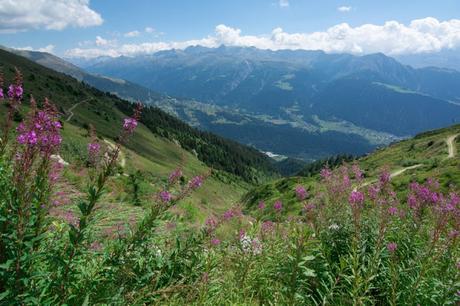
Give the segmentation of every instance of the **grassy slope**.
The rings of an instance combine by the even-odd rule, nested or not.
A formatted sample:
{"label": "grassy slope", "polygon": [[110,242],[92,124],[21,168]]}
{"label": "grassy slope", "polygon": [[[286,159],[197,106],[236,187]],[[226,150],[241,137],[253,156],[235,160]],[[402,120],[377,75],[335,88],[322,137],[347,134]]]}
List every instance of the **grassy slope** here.
{"label": "grassy slope", "polygon": [[[77,81],[72,78],[45,68],[15,55],[0,50],[0,69],[8,81],[13,79],[15,66],[23,72],[26,96],[33,95],[39,103],[47,96],[56,105],[61,113],[61,120],[64,121],[62,156],[70,164],[65,171],[65,180],[60,183],[59,187],[70,199],[85,190],[85,177],[88,171],[84,166],[87,145],[89,138],[86,128],[89,123],[95,126],[99,138],[114,142],[120,130],[122,119],[127,116],[114,107],[116,100]],[[182,167],[186,177],[205,173],[211,170],[193,154],[183,149],[176,143],[155,135],[141,124],[126,147],[122,151],[126,159],[126,167],[120,171],[129,174],[141,169],[144,179],[142,183],[143,189],[142,196],[146,203],[151,199],[168,173],[177,167]],[[181,214],[192,221],[202,221],[206,215],[213,212],[221,212],[237,201],[250,186],[239,178],[226,172],[214,170],[214,174],[208,180],[201,190],[179,205],[178,211],[185,212]],[[140,216],[142,209],[131,204],[129,177],[121,175],[112,181],[107,193],[101,204],[101,217],[102,223],[109,225],[122,220],[126,222],[129,216]],[[80,103],[71,111],[75,114],[67,121],[71,113],[69,109],[77,103]],[[24,102],[22,114],[26,113],[28,105]],[[2,105],[0,112],[3,118],[6,108]]]}
{"label": "grassy slope", "polygon": [[[448,158],[448,148],[446,140],[449,136],[460,134],[460,124],[450,127],[420,134],[413,138],[392,144],[388,147],[378,150],[357,161],[365,172],[367,182],[373,182],[381,170],[386,169],[393,173],[411,166],[421,165],[413,169],[408,169],[399,175],[392,178],[392,182],[399,193],[404,194],[409,183],[413,181],[421,182],[430,177],[439,180],[442,188],[446,191],[451,185],[456,189],[460,188],[460,139],[460,135],[455,139],[456,155],[452,158]],[[297,184],[302,184],[308,188],[310,193],[314,193],[319,179],[319,174],[312,177],[293,177],[280,179],[253,189],[244,196],[244,202],[249,210],[255,210],[259,201],[264,200],[268,205],[272,205],[276,200],[281,199],[290,212],[298,212],[300,203],[296,200],[294,189]]]}

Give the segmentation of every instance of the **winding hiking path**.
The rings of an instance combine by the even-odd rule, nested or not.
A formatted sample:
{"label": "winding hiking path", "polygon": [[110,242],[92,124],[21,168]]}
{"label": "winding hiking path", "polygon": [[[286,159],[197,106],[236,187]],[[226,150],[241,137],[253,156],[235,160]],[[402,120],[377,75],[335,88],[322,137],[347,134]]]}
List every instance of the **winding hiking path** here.
{"label": "winding hiking path", "polygon": [[446,141],[448,148],[448,155],[447,159],[455,157],[457,152],[456,151],[455,145],[454,142],[455,140],[460,134],[454,134],[456,135],[449,136],[446,140]]}
{"label": "winding hiking path", "polygon": [[90,99],[87,99],[83,100],[75,104],[66,111],[69,113],[68,119],[67,117],[66,122],[69,122],[74,115],[73,110],[75,110],[75,108],[79,105],[88,101]]}
{"label": "winding hiking path", "polygon": [[[456,135],[447,136],[449,137],[445,140],[448,147],[448,156],[444,159],[449,159],[455,157],[457,153],[455,147],[455,140],[460,134],[454,134]],[[397,170],[395,170],[390,173],[390,177],[393,178],[398,176],[409,170],[415,169],[420,167],[423,165],[421,164],[417,164],[415,165],[414,165]],[[363,188],[377,181],[375,179],[369,181],[362,184],[359,188]],[[355,192],[358,188],[354,188]]]}

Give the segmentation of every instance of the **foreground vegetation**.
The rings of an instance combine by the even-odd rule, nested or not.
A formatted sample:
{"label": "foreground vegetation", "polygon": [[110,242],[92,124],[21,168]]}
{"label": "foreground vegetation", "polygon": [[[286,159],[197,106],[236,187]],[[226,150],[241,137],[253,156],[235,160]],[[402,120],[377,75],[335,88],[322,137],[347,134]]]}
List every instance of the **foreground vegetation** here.
{"label": "foreground vegetation", "polygon": [[[460,301],[460,249],[458,245],[460,226],[460,200],[458,185],[441,183],[432,178],[406,185],[404,194],[394,189],[389,171],[380,172],[375,181],[368,178],[371,168],[364,173],[357,164],[332,169],[324,168],[319,175],[319,183],[308,185],[299,182],[284,187],[294,198],[295,206],[272,197],[261,200],[251,207],[234,206],[221,213],[215,211],[198,227],[174,219],[172,213],[185,199],[208,183],[211,173],[207,171],[194,176],[185,175],[179,167],[156,185],[155,194],[143,202],[143,209],[135,219],[128,218],[107,233],[96,224],[101,213],[99,204],[118,182],[117,170],[122,151],[135,137],[142,111],[140,106],[136,106],[132,115],[122,120],[116,144],[105,146],[91,128],[85,159],[87,177],[86,192],[71,198],[74,210],[61,211],[59,182],[65,174],[62,164],[55,159],[62,146],[62,127],[57,109],[45,99],[39,108],[32,99],[28,113],[15,129],[14,118],[23,103],[22,77],[18,72],[16,78],[1,97],[7,111],[0,144],[0,303],[5,305],[104,304],[124,305],[160,304],[177,305],[266,304],[311,305],[387,304],[454,305]],[[363,161],[370,165],[372,157]]]}

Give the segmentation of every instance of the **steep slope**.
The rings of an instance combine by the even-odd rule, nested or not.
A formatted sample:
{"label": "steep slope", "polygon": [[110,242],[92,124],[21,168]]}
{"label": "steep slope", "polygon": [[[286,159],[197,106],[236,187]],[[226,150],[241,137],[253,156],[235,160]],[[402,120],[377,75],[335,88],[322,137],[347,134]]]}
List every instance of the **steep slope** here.
{"label": "steep slope", "polygon": [[[178,217],[191,222],[202,222],[205,217],[211,213],[222,212],[238,201],[256,177],[261,180],[272,176],[274,172],[267,157],[254,150],[211,134],[197,131],[158,109],[146,108],[142,120],[146,124],[141,124],[129,141],[122,149],[118,170],[121,175],[112,180],[100,208],[100,226],[111,230],[143,215],[143,206],[135,206],[133,200],[133,189],[135,180],[138,186],[140,199],[146,204],[153,199],[170,172],[180,166],[187,180],[196,175],[211,174],[201,189],[174,210]],[[103,93],[68,76],[53,71],[19,56],[0,50],[0,70],[8,81],[14,77],[15,66],[23,73],[25,97],[21,113],[14,117],[19,121],[28,110],[28,96],[32,94],[39,103],[47,96],[57,107],[61,114],[63,126],[62,134],[64,139],[59,159],[66,164],[63,178],[58,187],[60,193],[59,200],[64,203],[60,211],[75,210],[74,206],[67,206],[68,199],[77,197],[86,190],[87,166],[87,145],[90,141],[88,126],[93,124],[102,145],[110,147],[115,141],[121,128],[122,119],[131,114],[131,104],[112,95]],[[2,118],[6,110],[6,104],[0,104],[0,114]]]}
{"label": "steep slope", "polygon": [[[104,93],[79,82],[72,78],[45,68],[19,56],[0,50],[0,61],[7,76],[12,74],[16,65],[24,74],[26,90],[40,101],[46,96],[52,100],[63,114],[75,113],[70,122],[79,126],[85,126],[92,124],[107,137],[116,138],[117,129],[113,127],[116,122],[120,122],[123,115],[121,109],[128,112],[129,103],[120,99],[113,95]],[[249,181],[253,179],[257,171],[270,175],[272,170],[269,159],[257,151],[239,144],[208,133],[203,133],[189,127],[173,117],[158,109],[145,108],[143,120],[149,122],[148,126],[150,133],[164,138],[168,138],[172,141],[177,141],[191,152],[200,152],[200,147],[204,147],[212,151],[205,154],[198,154],[198,158],[212,167],[230,172],[238,166],[239,175]],[[152,153],[150,148],[139,139],[133,141],[132,148],[144,153],[148,156]],[[238,162],[228,159],[225,155],[233,156]],[[75,107],[76,102],[80,104]]]}
{"label": "steep slope", "polygon": [[111,78],[88,73],[82,69],[58,57],[48,53],[42,52],[23,50],[19,50],[3,47],[0,46],[0,49],[17,54],[46,67],[58,72],[66,74],[78,80],[86,83],[104,92],[110,92],[124,99],[138,101],[148,104],[157,100],[165,99],[166,98],[158,93],[136,84],[120,79]]}
{"label": "steep slope", "polygon": [[[365,179],[361,187],[364,191],[370,183],[375,182],[381,171],[385,169],[390,172],[392,184],[398,192],[404,195],[408,192],[407,187],[410,182],[423,182],[430,178],[438,180],[443,191],[460,186],[460,159],[457,155],[460,147],[460,124],[449,127],[420,134],[413,138],[402,141],[376,151],[356,161],[364,171]],[[298,211],[299,202],[294,191],[295,187],[299,184],[306,186],[314,194],[318,185],[320,168],[315,167],[316,172],[308,171],[309,177],[298,176],[276,180],[253,189],[244,196],[244,202],[249,212],[255,210],[259,201],[264,201],[270,205],[280,198],[289,211]]]}
{"label": "steep slope", "polygon": [[452,123],[460,122],[460,107],[445,101],[426,95],[421,95],[411,91],[387,84],[376,82],[369,83],[365,80],[347,79],[343,78],[333,82],[321,93],[313,99],[312,111],[323,118],[328,119],[340,116],[340,118],[359,126],[388,133],[399,136],[413,135],[424,130],[440,128]]}

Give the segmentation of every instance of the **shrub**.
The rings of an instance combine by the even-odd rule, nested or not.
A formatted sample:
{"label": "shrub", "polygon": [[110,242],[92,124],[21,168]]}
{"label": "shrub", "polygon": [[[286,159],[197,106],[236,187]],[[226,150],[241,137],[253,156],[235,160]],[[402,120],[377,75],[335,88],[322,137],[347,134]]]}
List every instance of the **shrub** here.
{"label": "shrub", "polygon": [[[286,214],[287,205],[278,200],[271,203],[259,202],[254,216],[243,215],[241,206],[232,207],[220,215],[209,216],[200,229],[194,230],[174,221],[174,215],[167,211],[202,185],[208,174],[194,177],[187,181],[181,170],[177,169],[162,181],[160,191],[151,201],[144,203],[145,213],[141,220],[108,227],[101,232],[95,225],[95,208],[115,174],[120,150],[138,126],[140,106],[133,116],[124,120],[116,147],[102,152],[94,131],[90,130],[91,140],[87,147],[89,174],[86,194],[59,218],[53,218],[55,185],[62,169],[50,156],[59,152],[61,126],[55,108],[45,100],[41,111],[31,100],[31,113],[13,132],[13,115],[22,104],[22,78],[18,72],[15,82],[8,88],[8,97],[4,102],[9,104],[0,145],[0,303],[7,305],[91,304],[140,305],[148,304],[197,305],[257,304],[308,305],[362,305],[366,304],[389,305],[454,305],[460,302],[460,250],[458,243],[460,228],[460,196],[453,188],[447,193],[440,192],[440,184],[434,179],[410,183],[402,199],[394,191],[389,172],[383,172],[374,184],[364,182],[365,175],[356,164],[351,167],[343,166],[334,170],[324,169],[320,172],[321,182],[315,189],[281,183],[274,184],[275,188],[289,193],[302,209],[295,215]],[[184,205],[191,217],[196,218],[196,207]]]}

